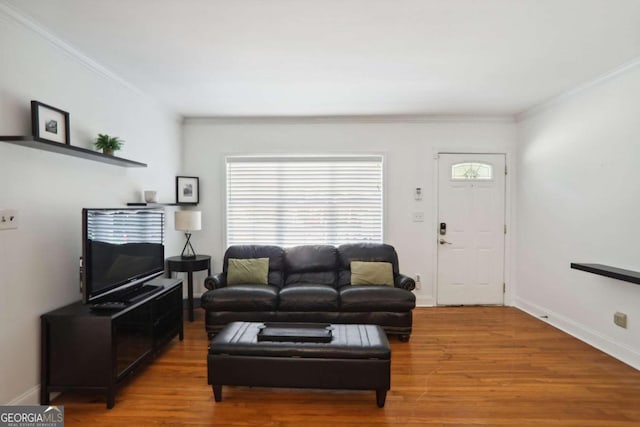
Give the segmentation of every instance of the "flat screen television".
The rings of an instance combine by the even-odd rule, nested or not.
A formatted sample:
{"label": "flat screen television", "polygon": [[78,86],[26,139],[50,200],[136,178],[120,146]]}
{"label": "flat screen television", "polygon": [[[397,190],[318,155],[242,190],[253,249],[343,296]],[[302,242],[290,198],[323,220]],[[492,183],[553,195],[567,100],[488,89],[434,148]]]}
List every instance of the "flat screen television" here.
{"label": "flat screen television", "polygon": [[105,301],[119,301],[123,296],[140,287],[147,281],[162,274],[164,270],[164,238],[165,216],[163,209],[138,208],[92,209],[86,208],[82,210],[82,278],[83,300],[84,304]]}

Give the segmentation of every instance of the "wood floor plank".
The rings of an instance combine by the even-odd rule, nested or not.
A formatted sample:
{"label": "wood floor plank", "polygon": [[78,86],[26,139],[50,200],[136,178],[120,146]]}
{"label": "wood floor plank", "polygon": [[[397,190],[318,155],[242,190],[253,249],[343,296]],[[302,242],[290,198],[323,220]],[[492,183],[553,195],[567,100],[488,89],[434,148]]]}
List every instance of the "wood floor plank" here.
{"label": "wood floor plank", "polygon": [[374,391],[338,391],[237,387],[224,387],[224,401],[216,403],[207,382],[206,359],[208,342],[201,312],[193,323],[185,322],[185,341],[174,340],[156,360],[132,378],[117,394],[115,407],[111,410],[106,409],[103,395],[95,394],[64,393],[52,403],[65,406],[65,426],[157,425],[257,426],[277,427],[402,426],[594,426],[611,427],[640,425],[640,372],[531,316],[511,307],[457,307],[453,308],[419,308],[414,311],[414,332],[409,343],[403,343],[392,338],[392,381],[385,408],[376,408]]}

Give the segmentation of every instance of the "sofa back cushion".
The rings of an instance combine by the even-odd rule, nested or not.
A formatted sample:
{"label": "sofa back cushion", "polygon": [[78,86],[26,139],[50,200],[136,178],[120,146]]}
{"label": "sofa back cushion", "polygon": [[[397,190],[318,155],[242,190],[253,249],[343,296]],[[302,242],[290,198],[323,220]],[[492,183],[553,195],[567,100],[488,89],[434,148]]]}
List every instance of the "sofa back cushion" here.
{"label": "sofa back cushion", "polygon": [[394,279],[399,274],[398,257],[395,249],[391,245],[375,243],[357,243],[355,244],[347,244],[341,245],[337,248],[339,261],[338,282],[339,287],[351,284],[351,261],[378,262],[386,262],[391,263]]}
{"label": "sofa back cushion", "polygon": [[337,273],[338,261],[337,250],[334,246],[326,245],[304,245],[285,249],[285,266],[286,272],[285,285],[307,284],[326,285],[337,287]]}
{"label": "sofa back cushion", "polygon": [[268,284],[281,288],[284,284],[284,251],[281,247],[268,245],[235,245],[229,247],[225,253],[223,263],[223,273],[228,274],[228,259],[244,259],[269,258]]}

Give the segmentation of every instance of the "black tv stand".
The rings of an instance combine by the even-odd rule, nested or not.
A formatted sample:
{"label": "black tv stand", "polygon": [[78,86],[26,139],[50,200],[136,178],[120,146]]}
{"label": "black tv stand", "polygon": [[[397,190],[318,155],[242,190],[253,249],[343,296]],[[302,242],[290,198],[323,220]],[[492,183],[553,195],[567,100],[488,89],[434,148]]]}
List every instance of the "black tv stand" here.
{"label": "black tv stand", "polygon": [[154,285],[149,281],[126,289],[114,292],[94,301],[90,305],[92,309],[95,308],[99,309],[104,306],[109,306],[112,302],[114,307],[121,305],[127,306],[140,301],[162,290],[163,286]]}
{"label": "black tv stand", "polygon": [[115,406],[115,396],[117,388],[125,378],[137,371],[140,366],[154,358],[177,334],[183,340],[182,281],[178,279],[155,278],[148,284],[154,287],[153,293],[147,293],[139,300],[117,310],[92,310],[90,305],[80,301],[41,315],[41,386],[40,403],[48,406],[51,392],[63,392],[71,389],[105,392],[107,408]]}
{"label": "black tv stand", "polygon": [[119,299],[127,304],[131,304],[139,301],[158,292],[164,289],[160,286],[146,284],[136,288],[126,293]]}

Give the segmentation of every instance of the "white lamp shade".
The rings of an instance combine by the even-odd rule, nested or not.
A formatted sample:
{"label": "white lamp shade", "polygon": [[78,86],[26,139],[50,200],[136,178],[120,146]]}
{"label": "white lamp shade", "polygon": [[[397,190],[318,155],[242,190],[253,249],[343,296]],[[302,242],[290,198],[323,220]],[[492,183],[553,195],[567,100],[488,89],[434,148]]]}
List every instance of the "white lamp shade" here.
{"label": "white lamp shade", "polygon": [[201,211],[175,211],[175,229],[181,231],[194,231],[201,230]]}

